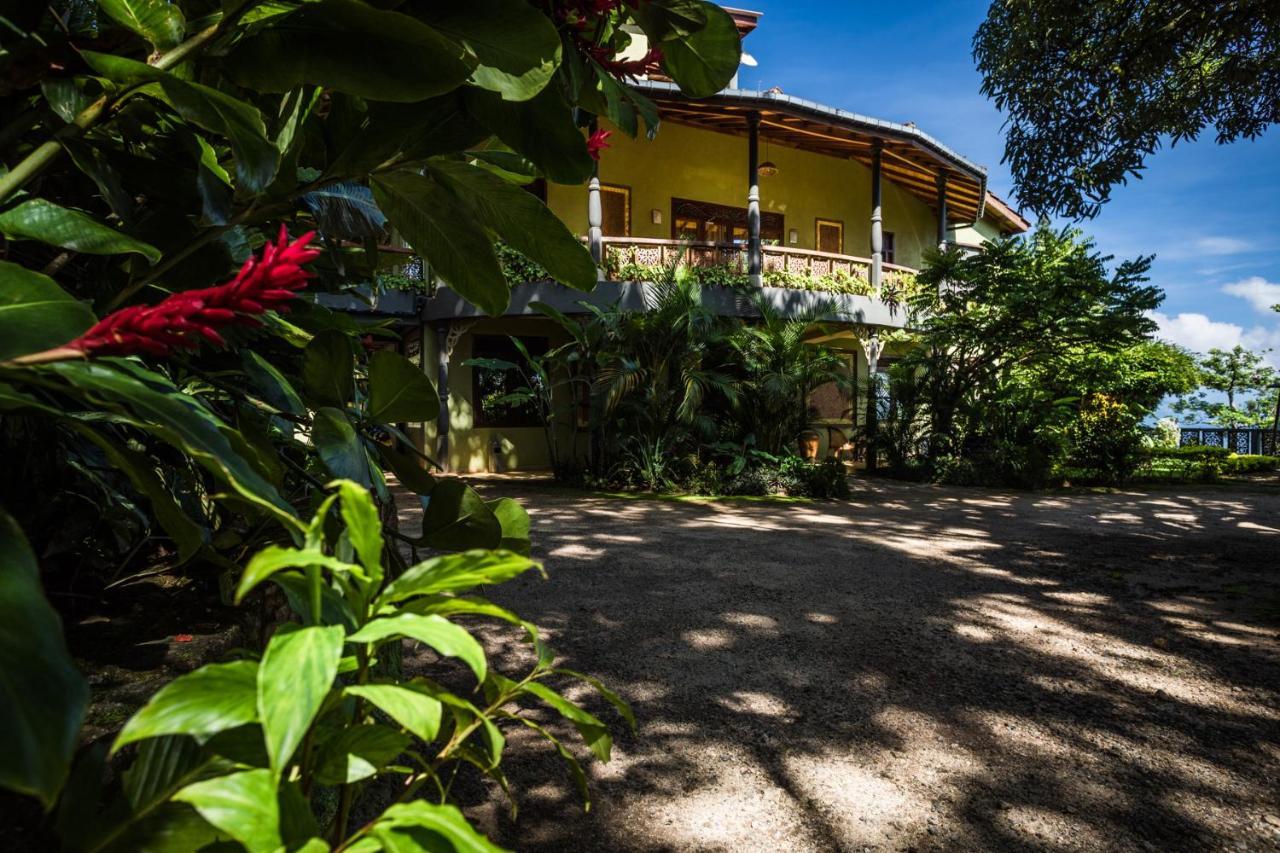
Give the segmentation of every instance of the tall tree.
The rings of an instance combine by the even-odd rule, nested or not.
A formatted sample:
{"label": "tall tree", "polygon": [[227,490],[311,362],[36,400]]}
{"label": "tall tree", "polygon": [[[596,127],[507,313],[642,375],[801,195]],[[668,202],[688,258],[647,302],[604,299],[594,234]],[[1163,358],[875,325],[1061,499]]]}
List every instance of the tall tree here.
{"label": "tall tree", "polygon": [[1146,160],[1167,139],[1175,143],[1193,139],[1212,126],[1220,143],[1255,137],[1280,119],[1280,3],[1268,0],[995,0],[974,39],[974,55],[984,79],[982,91],[1008,114],[1006,157],[1012,168],[1018,198],[1036,212],[1078,218],[1095,216],[1115,185],[1139,176]]}
{"label": "tall tree", "polygon": [[[1255,426],[1266,422],[1269,413],[1264,406],[1271,399],[1269,391],[1277,379],[1276,371],[1264,363],[1265,353],[1255,353],[1237,344],[1231,351],[1214,348],[1199,362],[1199,382],[1201,389],[1191,396],[1179,401],[1174,410],[1189,416],[1202,418],[1233,430],[1242,426]],[[1259,398],[1265,398],[1264,404],[1259,402]]]}

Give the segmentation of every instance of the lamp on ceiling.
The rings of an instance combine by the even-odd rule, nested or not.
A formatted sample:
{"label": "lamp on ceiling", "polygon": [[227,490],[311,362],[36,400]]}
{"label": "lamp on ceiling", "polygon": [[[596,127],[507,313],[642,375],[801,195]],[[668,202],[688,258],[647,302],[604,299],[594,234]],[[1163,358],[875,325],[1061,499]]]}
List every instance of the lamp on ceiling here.
{"label": "lamp on ceiling", "polygon": [[768,154],[769,142],[767,136],[765,139],[765,151],[766,157],[764,161],[758,165],[757,170],[758,174],[763,177],[772,177],[777,175],[779,171],[778,166],[768,158]]}

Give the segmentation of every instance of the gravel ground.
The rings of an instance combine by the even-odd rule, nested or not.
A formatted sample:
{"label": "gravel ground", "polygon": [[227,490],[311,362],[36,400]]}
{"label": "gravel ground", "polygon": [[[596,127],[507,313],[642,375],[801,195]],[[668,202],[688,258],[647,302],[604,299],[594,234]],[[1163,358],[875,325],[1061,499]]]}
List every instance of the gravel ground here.
{"label": "gravel ground", "polygon": [[[594,806],[585,813],[569,779],[544,744],[513,736],[504,765],[522,807],[514,822],[496,789],[464,780],[470,813],[500,841],[523,850],[1280,850],[1280,493],[1273,490],[1198,489],[1100,494],[1025,494],[858,481],[852,501],[799,504],[693,503],[589,497],[532,483],[483,481],[485,495],[520,497],[533,517],[535,554],[546,561],[551,581],[529,578],[503,587],[494,598],[542,627],[566,666],[601,677],[633,703],[640,732],[619,735],[610,765],[589,764]],[[510,674],[530,659],[513,635],[495,630],[486,636],[494,662]],[[571,690],[604,717],[608,706]]]}

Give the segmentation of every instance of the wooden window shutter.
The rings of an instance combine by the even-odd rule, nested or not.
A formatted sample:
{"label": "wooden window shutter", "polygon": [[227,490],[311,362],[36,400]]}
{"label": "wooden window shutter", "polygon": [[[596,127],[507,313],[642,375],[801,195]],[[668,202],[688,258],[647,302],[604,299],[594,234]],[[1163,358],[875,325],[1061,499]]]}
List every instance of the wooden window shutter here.
{"label": "wooden window shutter", "polygon": [[817,223],[816,246],[818,251],[836,254],[843,254],[843,224],[838,221],[818,219]]}
{"label": "wooden window shutter", "polygon": [[626,237],[631,236],[630,206],[630,189],[626,187],[607,185],[602,185],[601,190],[602,212],[602,228],[604,236],[613,237]]}

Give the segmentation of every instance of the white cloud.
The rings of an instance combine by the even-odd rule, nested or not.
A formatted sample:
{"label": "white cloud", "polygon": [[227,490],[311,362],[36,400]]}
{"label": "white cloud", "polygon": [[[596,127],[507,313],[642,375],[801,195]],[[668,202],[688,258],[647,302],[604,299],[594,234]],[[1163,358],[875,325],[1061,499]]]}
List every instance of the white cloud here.
{"label": "white cloud", "polygon": [[1198,239],[1195,243],[1196,250],[1200,254],[1219,256],[1234,255],[1250,251],[1253,247],[1251,242],[1237,238],[1222,236],[1211,236]]}
{"label": "white cloud", "polygon": [[1164,340],[1180,345],[1195,352],[1207,352],[1210,348],[1230,349],[1241,342],[1244,335],[1244,328],[1232,323],[1213,321],[1206,315],[1199,313],[1180,313],[1173,317],[1157,311],[1150,314],[1151,319],[1155,321],[1159,328],[1157,335]]}
{"label": "white cloud", "polygon": [[1260,276],[1252,276],[1240,281],[1225,285],[1221,288],[1224,293],[1246,299],[1258,312],[1271,313],[1274,306],[1280,305],[1280,283],[1270,282]]}
{"label": "white cloud", "polygon": [[1256,353],[1264,353],[1264,362],[1280,370],[1280,326],[1268,327],[1259,324],[1248,328],[1233,323],[1216,321],[1201,313],[1185,312],[1172,317],[1156,310],[1148,316],[1158,324],[1157,337],[1202,354],[1213,348],[1228,350],[1238,345]]}

